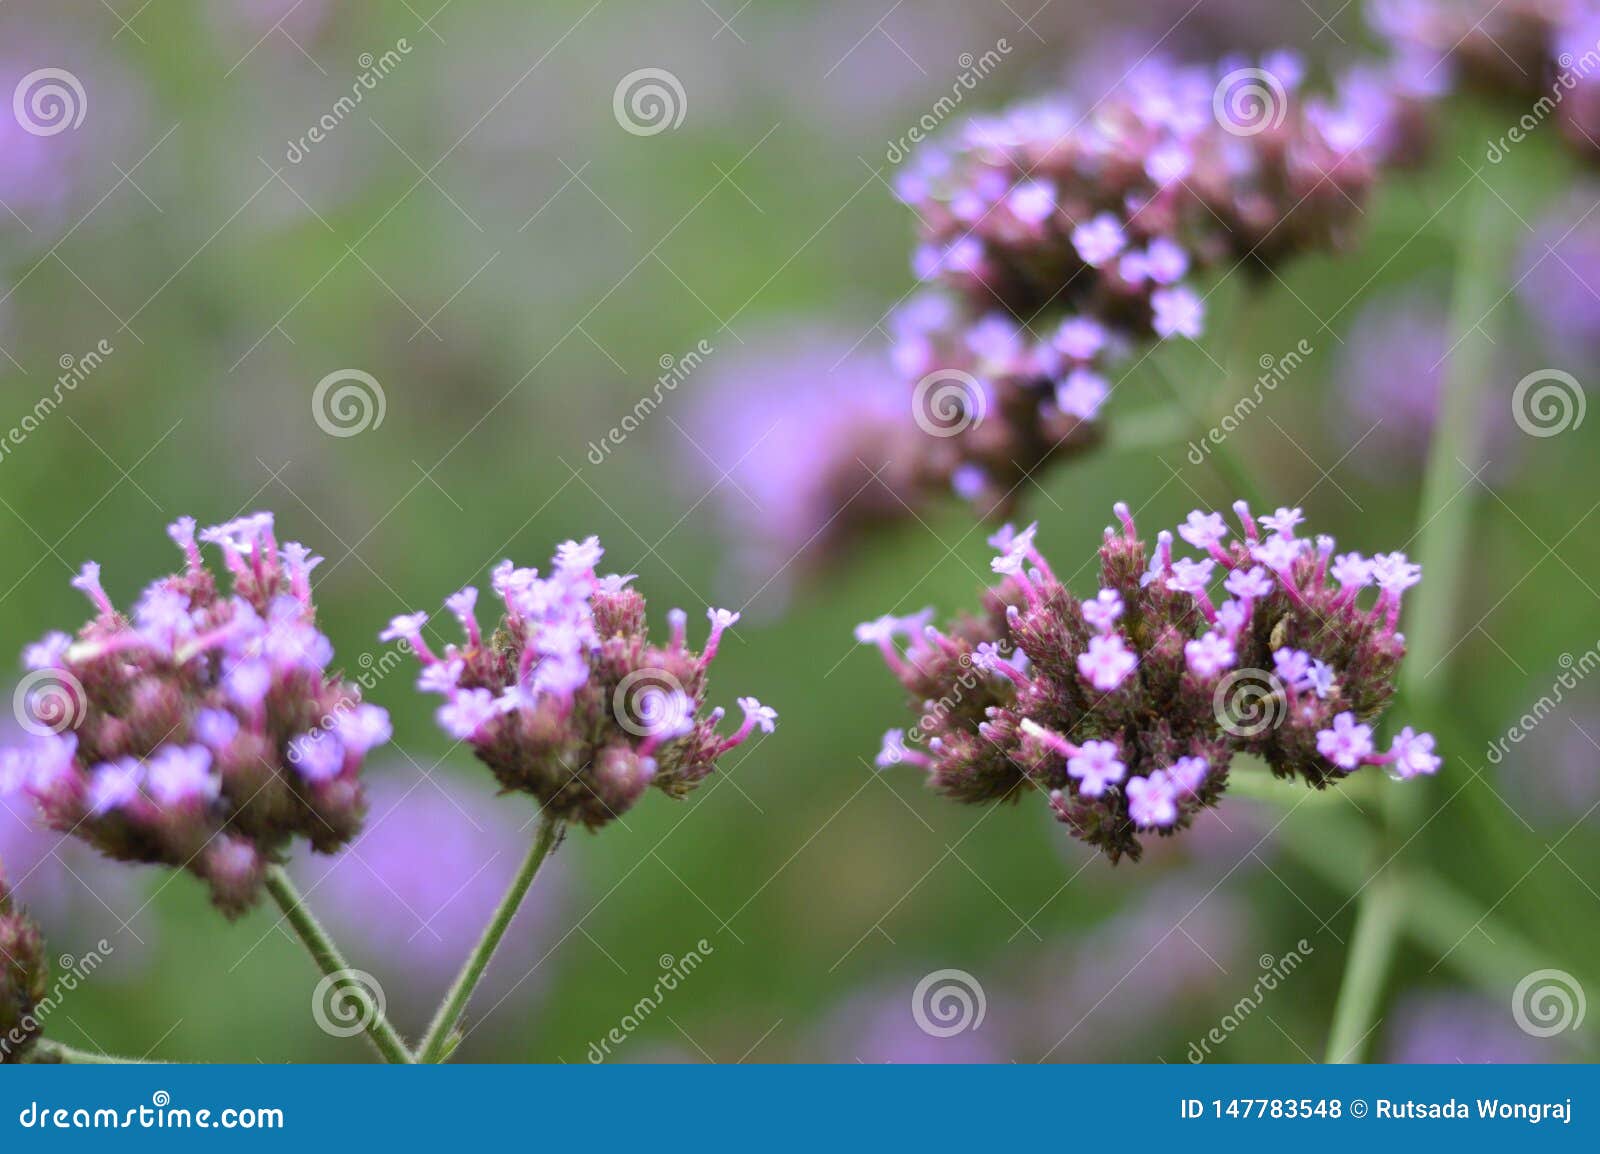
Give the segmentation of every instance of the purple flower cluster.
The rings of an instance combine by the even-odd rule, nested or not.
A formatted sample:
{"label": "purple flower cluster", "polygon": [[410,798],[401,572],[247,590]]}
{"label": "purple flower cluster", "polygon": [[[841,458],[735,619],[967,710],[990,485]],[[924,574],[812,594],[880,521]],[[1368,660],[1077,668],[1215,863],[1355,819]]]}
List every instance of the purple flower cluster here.
{"label": "purple flower cluster", "polygon": [[1388,150],[1398,109],[1390,88],[1371,75],[1350,78],[1332,98],[1301,94],[1302,64],[1290,53],[1278,53],[1253,66],[1239,59],[1190,68],[1152,60],[1138,66],[1112,94],[1086,109],[1062,97],[967,121],[950,140],[925,146],[898,178],[897,193],[922,222],[913,272],[933,288],[908,302],[893,319],[894,355],[901,376],[918,383],[913,409],[934,443],[927,448],[958,493],[985,508],[1004,507],[1017,484],[1047,458],[1095,440],[1095,422],[1111,389],[1106,370],[1152,340],[1197,339],[1204,331],[1204,303],[1190,280],[1199,271],[1249,260],[1258,268],[1276,266],[1299,252],[1337,247],[1353,226]]}
{"label": "purple flower cluster", "polygon": [[1299,537],[1300,509],[1281,509],[1258,520],[1238,501],[1242,534],[1225,543],[1230,531],[1219,514],[1194,510],[1177,532],[1200,556],[1174,557],[1172,533],[1162,531],[1152,551],[1140,540],[1127,506],[1116,506],[1121,529],[1108,528],[1101,551],[1101,589],[1081,602],[1059,582],[1034,542],[1036,525],[1017,533],[1008,525],[989,541],[1000,551],[991,566],[1003,579],[985,594],[982,616],[965,616],[944,632],[930,625],[931,610],[906,618],[884,617],[857,627],[858,640],[876,644],[922,714],[910,745],[905,730],[889,731],[877,763],[920,765],[938,791],[965,803],[1013,799],[1025,788],[1045,790],[1058,820],[1113,859],[1140,854],[1139,833],[1171,834],[1220,798],[1235,753],[1258,755],[1279,777],[1297,777],[1320,789],[1365,765],[1385,766],[1398,779],[1437,772],[1433,737],[1405,728],[1379,753],[1372,725],[1392,698],[1405,638],[1396,631],[1403,592],[1420,581],[1420,569],[1401,554],[1336,554],[1332,537]]}
{"label": "purple flower cluster", "polygon": [[1554,114],[1569,145],[1592,158],[1600,158],[1600,74],[1595,67],[1596,52],[1600,50],[1600,7],[1591,0],[1376,0],[1370,7],[1370,22],[1410,70],[1435,76],[1431,94],[1440,95],[1458,86],[1535,103],[1519,124],[1524,131],[1532,131],[1546,116]]}
{"label": "purple flower cluster", "polygon": [[45,996],[49,970],[43,940],[37,927],[15,903],[0,862],[0,1065],[22,1062],[41,1030],[33,1010]]}
{"label": "purple flower cluster", "polygon": [[358,687],[327,671],[333,648],[316,627],[309,576],[321,559],[299,544],[276,545],[271,514],[259,513],[202,531],[198,538],[219,548],[231,578],[231,593],[224,594],[201,558],[193,518],[181,518],[167,529],[185,556],[186,568],[147,587],[128,617],[118,612],[100,584],[99,566],[88,562],[75,582],[97,611],[75,639],[59,632],[47,635],[23,654],[33,682],[29,726],[38,740],[7,752],[0,771],[34,799],[51,828],[80,837],[114,859],[185,867],[210,885],[214,904],[231,918],[258,900],[264,873],[298,834],[323,854],[334,852],[358,834],[365,810],[359,774],[366,753],[391,737],[386,711],[362,702]]}
{"label": "purple flower cluster", "polygon": [[672,634],[664,647],[649,642],[645,599],[629,586],[634,576],[595,575],[604,550],[593,536],[560,544],[547,577],[505,561],[492,572],[492,588],[505,610],[494,633],[483,634],[476,615],[478,589],[468,586],[446,600],[446,607],[459,620],[467,641],[434,655],[421,635],[429,616],[424,612],[396,618],[380,637],[407,639],[424,666],[417,688],[445,697],[436,719],[449,736],[469,744],[504,788],[533,795],[546,815],[598,828],[630,808],[650,785],[681,798],[713,771],[718,757],[743,743],[756,729],[772,733],[778,715],[751,696],[738,699],[744,721],[729,737],[716,732],[725,712],[719,707],[701,717],[707,674],[725,631],[739,620],[739,613],[709,609],[710,634],[702,652],[686,647],[686,614],[677,608],[668,614]]}

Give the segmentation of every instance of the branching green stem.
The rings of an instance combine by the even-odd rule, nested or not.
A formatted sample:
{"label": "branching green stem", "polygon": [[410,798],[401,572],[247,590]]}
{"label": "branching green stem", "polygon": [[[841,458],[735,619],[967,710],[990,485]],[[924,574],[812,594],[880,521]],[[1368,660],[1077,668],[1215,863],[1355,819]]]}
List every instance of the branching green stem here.
{"label": "branching green stem", "polygon": [[281,867],[273,866],[267,872],[264,884],[320,970],[339,985],[335,995],[353,997],[360,1008],[360,1021],[366,1023],[365,1034],[384,1061],[395,1064],[410,1064],[415,1060],[407,1045],[363,984],[354,977],[355,973],[334,942],[305,903],[297,888]]}
{"label": "branching green stem", "polygon": [[494,915],[437,1012],[417,1050],[417,1061],[426,1064],[440,1063],[447,1057],[455,1042],[455,1031],[471,997],[517,913],[539,869],[563,835],[563,822],[546,817],[541,819],[533,845]]}

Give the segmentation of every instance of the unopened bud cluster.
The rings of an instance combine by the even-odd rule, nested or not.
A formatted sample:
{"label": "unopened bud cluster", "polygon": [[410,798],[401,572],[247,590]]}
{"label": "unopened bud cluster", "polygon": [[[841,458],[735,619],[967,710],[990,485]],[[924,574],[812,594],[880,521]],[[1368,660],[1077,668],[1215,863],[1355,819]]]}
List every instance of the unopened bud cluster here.
{"label": "unopened bud cluster", "polygon": [[1116,506],[1120,527],[1108,529],[1100,552],[1101,589],[1083,601],[1063,587],[1034,543],[1035,525],[1017,533],[1008,525],[990,541],[1001,553],[991,564],[1002,580],[987,592],[980,615],[963,617],[945,631],[929,625],[931,611],[907,618],[885,617],[858,627],[858,640],[876,644],[921,714],[916,731],[926,747],[913,749],[902,729],[887,733],[878,765],[920,765],[939,792],[965,803],[1013,799],[1030,788],[1044,792],[1060,822],[1113,859],[1139,856],[1141,834],[1171,834],[1221,797],[1233,756],[1254,753],[1277,774],[1321,788],[1364,766],[1384,766],[1398,779],[1437,772],[1433,737],[1402,728],[1386,752],[1378,752],[1373,726],[1391,699],[1405,640],[1397,629],[1403,591],[1420,581],[1420,569],[1401,554],[1336,554],[1332,537],[1298,537],[1301,510],[1282,509],[1256,520],[1242,501],[1234,506],[1243,530],[1231,543],[1221,515],[1195,510],[1177,532],[1200,556],[1175,557],[1172,533],[1160,532],[1152,550],[1140,540],[1126,506]]}
{"label": "unopened bud cluster", "polygon": [[15,1064],[24,1060],[40,1032],[35,1009],[46,994],[48,967],[43,940],[37,927],[15,901],[0,863],[0,1064]]}
{"label": "unopened bud cluster", "polygon": [[445,697],[436,719],[450,736],[469,745],[505,789],[531,794],[548,817],[600,827],[629,809],[649,786],[681,798],[711,773],[719,757],[743,743],[756,729],[773,732],[777,713],[750,697],[738,699],[744,720],[729,736],[717,732],[725,710],[703,711],[707,673],[726,630],[740,619],[738,613],[710,609],[710,636],[700,652],[686,646],[686,614],[672,610],[668,643],[656,646],[648,636],[645,599],[629,586],[634,576],[596,576],[595,567],[604,553],[596,537],[560,545],[548,577],[505,561],[493,571],[492,588],[504,609],[492,634],[481,630],[476,612],[479,590],[468,586],[445,602],[464,630],[465,640],[435,655],[422,636],[427,613],[397,617],[381,637],[407,639],[424,666],[417,688]]}

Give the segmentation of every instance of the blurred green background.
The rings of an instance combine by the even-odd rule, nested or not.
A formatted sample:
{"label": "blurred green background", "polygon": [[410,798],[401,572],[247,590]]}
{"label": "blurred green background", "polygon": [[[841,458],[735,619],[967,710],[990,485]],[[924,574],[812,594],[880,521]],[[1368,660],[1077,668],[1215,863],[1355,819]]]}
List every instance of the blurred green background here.
{"label": "blurred green background", "polygon": [[[884,149],[950,87],[962,52],[1015,48],[968,101],[986,109],[1060,82],[1081,51],[1118,27],[1112,4],[975,2],[779,3],[763,0],[321,3],[15,0],[0,9],[4,80],[49,64],[82,78],[89,105],[81,127],[48,139],[0,137],[0,429],[21,422],[68,362],[107,342],[105,360],[0,461],[0,638],[10,650],[85,616],[68,577],[93,557],[120,604],[176,563],[162,526],[186,512],[209,524],[258,507],[327,557],[316,588],[321,621],[347,669],[369,667],[389,616],[439,602],[503,557],[541,566],[558,540],[598,532],[617,571],[638,573],[653,613],[743,602],[753,590],[729,586],[728,496],[693,478],[684,416],[726,349],[746,365],[754,335],[821,324],[881,349],[880,317],[910,289],[911,216],[890,195]],[[468,1016],[467,1060],[578,1061],[653,988],[663,963],[708,942],[704,964],[611,1053],[613,1060],[1180,1060],[1302,938],[1306,964],[1214,1050],[1216,1060],[1302,1061],[1322,1053],[1355,907],[1289,847],[1301,838],[1340,858],[1326,814],[1360,830],[1371,800],[1277,812],[1234,802],[1183,844],[1112,870],[1069,841],[1036,803],[990,811],[951,806],[921,789],[914,771],[874,772],[879,734],[904,716],[899,690],[850,629],[880,612],[969,606],[987,569],[986,530],[956,506],[875,536],[735,630],[714,670],[713,699],[756,694],[783,717],[684,805],[653,795],[600,836],[571,835],[526,924]],[[1492,467],[1473,483],[1472,561],[1450,629],[1439,775],[1420,835],[1402,850],[1523,938],[1539,965],[1596,974],[1600,690],[1584,684],[1497,766],[1485,750],[1600,638],[1594,426],[1542,440],[1511,432],[1491,442]],[[1463,235],[1495,234],[1505,292],[1457,355],[1493,357],[1498,408],[1528,371],[1592,368],[1549,345],[1514,285],[1542,212],[1595,191],[1549,129],[1491,168],[1482,153],[1508,114],[1455,103],[1431,165],[1384,184],[1350,253],[1299,261],[1246,299],[1243,280],[1217,290],[1207,351],[1245,382],[1304,338],[1316,350],[1234,441],[1277,503],[1305,505],[1313,527],[1364,553],[1416,546],[1420,451],[1351,449],[1368,425],[1339,395],[1353,329],[1367,302],[1420,289],[1447,308]],[[104,867],[24,833],[14,805],[0,851],[58,954],[81,955],[104,937],[115,954],[49,1021],[50,1034],[74,1046],[178,1060],[366,1061],[362,1044],[321,1031],[309,1009],[316,972],[268,911],[226,926],[191,879]],[[475,936],[455,897],[509,880],[531,814],[437,732],[405,666],[368,694],[393,714],[397,739],[369,771],[384,798],[418,803],[403,838],[366,863],[297,862],[296,873],[356,964],[377,976],[403,1026],[416,1029]],[[1060,572],[1089,563],[1114,500],[1129,500],[1150,532],[1234,495],[1185,457],[1183,440],[1092,456],[1042,477],[1023,507]],[[1552,1061],[1580,1054],[1594,1027],[1543,1040],[1516,1030],[1504,974],[1468,983],[1452,951],[1407,942],[1373,1049],[1397,1056],[1429,1010],[1501,1055]],[[1356,10],[1210,0],[1201,7],[1144,5],[1128,43],[1191,56],[1292,44],[1321,68],[1365,50]],[[985,1024],[944,1042],[916,1031],[908,1008],[917,981],[939,969],[966,970],[986,992]],[[669,69],[686,93],[682,125],[647,138],[622,130],[611,107],[618,80],[638,68]],[[344,438],[318,428],[312,389],[341,368],[371,373],[386,400],[382,423]],[[716,351],[629,440],[596,466],[586,452],[650,390],[660,367],[705,339]],[[395,49],[399,63],[297,163],[288,155],[374,58]],[[1135,429],[1167,402],[1153,373],[1119,384],[1112,419]],[[1175,348],[1162,366],[1204,398],[1236,395],[1206,356]],[[1450,923],[1472,945],[1491,932],[1470,910]],[[454,873],[431,864],[440,843],[452,845]]]}

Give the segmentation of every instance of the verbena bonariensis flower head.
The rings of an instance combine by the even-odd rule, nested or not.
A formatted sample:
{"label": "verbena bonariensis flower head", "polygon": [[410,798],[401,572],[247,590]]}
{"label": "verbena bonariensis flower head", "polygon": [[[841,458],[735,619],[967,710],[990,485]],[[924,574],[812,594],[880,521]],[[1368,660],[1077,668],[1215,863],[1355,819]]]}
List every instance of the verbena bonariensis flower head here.
{"label": "verbena bonariensis flower head", "polygon": [[40,931],[15,902],[0,862],[0,1064],[20,1063],[42,1030],[34,1012],[39,1002],[45,997],[48,978],[48,964]]}
{"label": "verbena bonariensis flower head", "polygon": [[407,639],[424,666],[417,688],[445,697],[436,719],[449,736],[469,744],[505,789],[531,794],[547,816],[599,828],[631,807],[651,784],[672,796],[683,797],[712,772],[720,756],[743,743],[757,728],[769,734],[775,728],[777,713],[749,696],[737,700],[744,720],[730,736],[717,732],[726,711],[719,707],[702,715],[708,671],[726,630],[739,620],[739,613],[711,608],[709,638],[699,653],[687,647],[687,615],[677,608],[669,613],[670,637],[664,646],[649,640],[645,599],[629,586],[635,577],[595,574],[604,550],[594,536],[558,546],[548,577],[505,561],[493,570],[492,589],[505,608],[492,634],[482,632],[476,612],[478,589],[467,586],[445,602],[465,632],[465,644],[452,644],[437,656],[421,636],[427,613],[397,617],[380,637]]}
{"label": "verbena bonariensis flower head", "polygon": [[389,718],[383,709],[362,703],[359,688],[328,670],[333,648],[316,627],[309,575],[321,560],[300,544],[276,545],[271,514],[259,513],[202,531],[198,539],[219,548],[231,587],[225,593],[202,558],[193,519],[184,517],[167,528],[186,559],[184,570],[150,584],[127,617],[116,609],[100,583],[99,566],[88,562],[73,583],[90,599],[96,614],[74,637],[52,632],[23,654],[34,684],[28,710],[37,741],[7,754],[8,766],[55,830],[75,834],[114,859],[186,868],[209,884],[214,904],[232,918],[258,901],[266,867],[280,860],[295,837],[304,837],[317,852],[333,853],[358,833],[365,809],[359,774],[366,753],[390,738]]}
{"label": "verbena bonariensis flower head", "polygon": [[[1595,57],[1600,48],[1600,7],[1591,0],[1376,0],[1370,7],[1371,24],[1414,73],[1423,68],[1443,82],[1432,86],[1436,96],[1460,86],[1515,100],[1523,133],[1531,132],[1547,115],[1554,115],[1569,146],[1592,160],[1600,157],[1600,74]],[[1512,136],[1489,142],[1488,157],[1493,164],[1501,160],[1500,150],[1523,140],[1512,127]]]}
{"label": "verbena bonariensis flower head", "polygon": [[1089,107],[1056,98],[964,123],[950,140],[928,143],[898,178],[897,193],[921,221],[913,271],[936,295],[913,299],[894,320],[895,354],[900,373],[917,384],[913,407],[924,428],[947,443],[936,446],[957,492],[987,508],[1002,507],[1018,482],[1051,455],[1088,445],[1110,387],[1106,368],[1154,340],[1199,338],[1205,309],[1191,278],[1207,268],[1272,267],[1303,251],[1337,246],[1358,220],[1391,134],[1384,130],[1397,108],[1373,97],[1371,83],[1323,99],[1302,96],[1299,59],[1281,52],[1254,64],[1239,59],[1190,68],[1152,60],[1137,67],[1115,91]]}
{"label": "verbena bonariensis flower head", "polygon": [[961,802],[1012,800],[1031,787],[1045,792],[1059,821],[1112,858],[1140,855],[1142,834],[1166,835],[1187,826],[1200,809],[1218,802],[1235,753],[1259,755],[1275,774],[1322,788],[1365,765],[1385,766],[1399,779],[1437,771],[1433,737],[1404,728],[1385,752],[1378,752],[1372,725],[1391,699],[1405,640],[1396,630],[1403,591],[1420,580],[1420,569],[1401,554],[1336,554],[1332,537],[1300,537],[1301,510],[1280,509],[1257,520],[1242,501],[1234,505],[1243,531],[1232,539],[1221,515],[1194,510],[1177,533],[1199,556],[1175,557],[1173,534],[1162,531],[1152,550],[1140,539],[1125,505],[1100,550],[1101,589],[1083,601],[1063,587],[1034,543],[1036,528],[1004,528],[990,541],[1000,552],[991,564],[1002,580],[986,592],[981,612],[941,630],[930,625],[931,610],[908,618],[885,617],[858,627],[857,639],[877,645],[921,716],[914,731],[890,730],[877,760],[881,768],[904,762],[925,768],[935,789]]}

